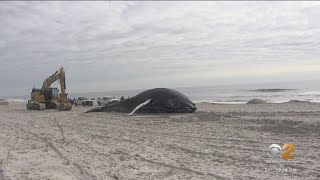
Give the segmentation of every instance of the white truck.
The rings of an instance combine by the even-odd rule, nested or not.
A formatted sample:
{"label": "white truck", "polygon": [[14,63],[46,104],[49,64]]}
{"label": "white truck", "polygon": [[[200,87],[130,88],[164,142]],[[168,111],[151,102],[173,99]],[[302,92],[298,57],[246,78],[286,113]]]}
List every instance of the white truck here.
{"label": "white truck", "polygon": [[79,98],[75,99],[75,103],[74,101],[75,106],[79,105],[86,106],[93,106],[93,100],[91,100],[85,97],[77,97]]}
{"label": "white truck", "polygon": [[101,98],[99,97],[97,100],[98,105],[102,105],[111,104],[118,101],[119,100],[114,97],[109,96],[105,96]]}

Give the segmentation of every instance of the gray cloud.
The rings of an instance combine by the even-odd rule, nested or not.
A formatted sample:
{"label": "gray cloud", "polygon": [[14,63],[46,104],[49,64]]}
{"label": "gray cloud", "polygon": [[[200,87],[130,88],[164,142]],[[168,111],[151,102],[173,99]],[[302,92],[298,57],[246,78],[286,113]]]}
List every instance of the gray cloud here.
{"label": "gray cloud", "polygon": [[[287,72],[286,68],[313,64],[319,66],[320,20],[320,2],[314,2],[0,2],[0,9],[0,92],[8,95],[25,94],[30,91],[32,85],[40,87],[43,79],[61,66],[65,67],[67,74],[68,90],[73,92],[147,88],[163,86],[168,87],[200,85],[211,85],[216,82],[238,82],[239,78],[233,75],[235,70],[240,72],[264,66],[272,73],[272,67],[283,67],[283,73],[287,73],[284,77],[291,79],[289,74],[294,72]],[[255,80],[269,77],[264,73],[258,73],[249,75],[238,73],[237,76]],[[305,73],[300,72],[301,78],[305,78]],[[274,76],[270,76],[271,80],[278,80]],[[308,67],[303,70],[308,74]],[[282,73],[280,70],[274,73]]]}

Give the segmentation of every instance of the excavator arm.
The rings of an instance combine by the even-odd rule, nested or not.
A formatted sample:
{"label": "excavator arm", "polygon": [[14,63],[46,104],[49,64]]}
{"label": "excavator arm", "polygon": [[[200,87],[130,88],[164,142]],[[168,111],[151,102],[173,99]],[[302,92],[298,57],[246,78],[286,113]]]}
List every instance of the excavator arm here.
{"label": "excavator arm", "polygon": [[68,101],[67,94],[65,91],[66,89],[65,76],[65,72],[63,68],[62,67],[52,75],[45,79],[43,83],[43,85],[41,89],[43,92],[47,92],[52,84],[56,81],[59,80],[61,93],[60,94],[59,99],[60,105],[59,109],[62,110],[69,110],[73,107],[72,106]]}
{"label": "excavator arm", "polygon": [[59,70],[55,72],[55,73],[44,80],[41,90],[46,91],[48,91],[49,88],[55,81],[60,80],[61,93],[65,93],[66,86],[65,83],[65,75],[64,70],[65,69],[61,68]]}

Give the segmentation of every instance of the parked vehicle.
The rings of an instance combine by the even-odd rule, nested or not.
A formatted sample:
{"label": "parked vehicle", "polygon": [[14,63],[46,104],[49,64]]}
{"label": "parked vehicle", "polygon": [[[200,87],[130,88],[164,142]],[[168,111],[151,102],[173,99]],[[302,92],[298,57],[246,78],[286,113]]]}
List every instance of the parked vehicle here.
{"label": "parked vehicle", "polygon": [[77,97],[79,98],[75,99],[75,106],[79,105],[86,106],[93,106],[93,101],[85,97]]}
{"label": "parked vehicle", "polygon": [[114,97],[109,96],[105,96],[101,98],[100,97],[97,99],[98,105],[102,105],[111,104],[118,101],[119,100]]}

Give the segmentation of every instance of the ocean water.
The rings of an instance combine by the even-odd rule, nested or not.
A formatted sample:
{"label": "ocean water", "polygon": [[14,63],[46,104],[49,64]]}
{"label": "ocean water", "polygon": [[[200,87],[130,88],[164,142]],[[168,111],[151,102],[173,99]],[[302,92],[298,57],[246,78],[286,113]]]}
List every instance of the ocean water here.
{"label": "ocean water", "polygon": [[271,103],[278,103],[287,102],[291,100],[295,100],[315,102],[320,102],[320,81],[304,81],[306,82],[292,83],[294,82],[272,83],[248,84],[236,85],[214,86],[209,87],[205,87],[185,88],[180,90],[188,95],[193,101],[198,102],[224,103],[237,104],[243,104],[254,98],[261,99]]}
{"label": "ocean water", "polygon": [[[295,82],[275,83],[244,84],[235,85],[233,84],[227,85],[222,85],[199,87],[193,87],[173,88],[183,93],[195,102],[223,103],[236,104],[243,104],[254,98],[262,99],[268,102],[273,103],[278,103],[287,102],[291,100],[295,100],[315,102],[320,102],[320,80],[316,81]],[[131,97],[145,90],[144,88],[140,90],[103,91],[99,92],[77,93],[69,93],[69,97],[74,98],[81,96],[92,98],[92,97],[96,98],[104,96],[113,96],[119,99],[122,95],[126,98]],[[7,97],[6,99],[14,101],[26,101],[28,98],[28,96],[17,96],[15,97]]]}
{"label": "ocean water", "polygon": [[[292,82],[276,83],[245,84],[235,85],[232,84],[228,85],[209,86],[201,87],[193,87],[173,88],[183,93],[195,102],[223,103],[238,104],[243,104],[254,98],[262,99],[268,102],[273,103],[278,103],[287,102],[291,100],[295,100],[315,102],[320,102],[320,80],[318,81]],[[145,90],[143,89],[139,90],[115,91],[109,91],[93,93],[87,93],[69,94],[73,97],[84,96],[88,97],[92,97],[113,96],[119,99],[122,96],[126,97],[131,97]]]}

